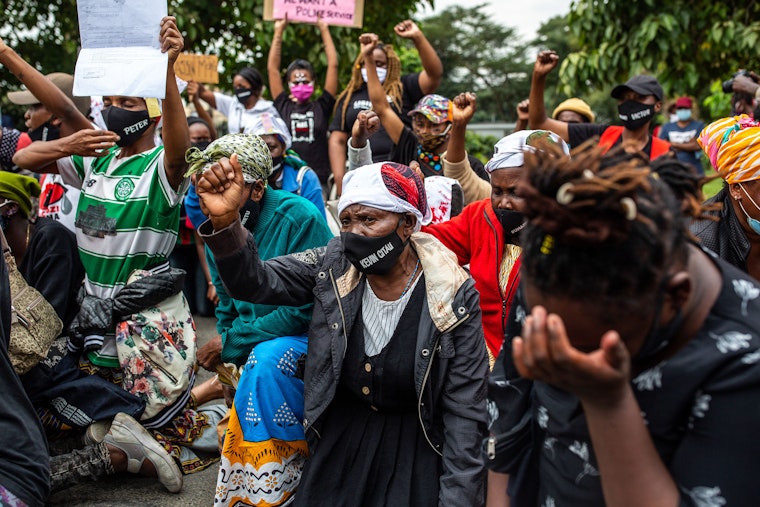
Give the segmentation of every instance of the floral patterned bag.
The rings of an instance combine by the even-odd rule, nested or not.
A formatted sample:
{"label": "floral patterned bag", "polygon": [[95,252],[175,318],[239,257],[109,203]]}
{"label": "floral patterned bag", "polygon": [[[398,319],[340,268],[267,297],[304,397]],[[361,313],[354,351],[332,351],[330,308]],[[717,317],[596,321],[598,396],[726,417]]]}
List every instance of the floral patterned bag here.
{"label": "floral patterned bag", "polygon": [[[146,408],[141,420],[143,426],[150,428],[162,426],[183,409],[190,396],[194,381],[196,357],[196,328],[182,291],[156,305],[134,314],[116,325],[116,344],[119,362],[123,377],[122,388],[146,401]],[[151,274],[147,271],[137,270],[131,274],[128,283]]]}

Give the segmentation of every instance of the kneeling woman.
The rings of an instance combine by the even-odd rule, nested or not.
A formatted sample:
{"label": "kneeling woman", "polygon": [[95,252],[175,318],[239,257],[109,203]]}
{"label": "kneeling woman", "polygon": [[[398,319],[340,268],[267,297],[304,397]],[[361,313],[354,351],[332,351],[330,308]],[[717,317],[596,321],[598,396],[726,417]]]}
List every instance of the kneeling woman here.
{"label": "kneeling woman", "polygon": [[478,449],[486,430],[485,388],[487,365],[478,296],[471,279],[458,264],[456,257],[432,236],[416,231],[430,218],[422,181],[409,167],[383,162],[360,168],[346,176],[339,206],[342,233],[325,247],[261,262],[253,239],[240,224],[237,209],[233,206],[244,186],[236,156],[207,168],[198,182],[198,193],[211,218],[198,229],[214,255],[221,278],[233,297],[254,302],[299,306],[314,301],[305,372],[305,429],[311,455],[304,470],[295,505],[361,505],[470,506],[483,504],[484,468]]}

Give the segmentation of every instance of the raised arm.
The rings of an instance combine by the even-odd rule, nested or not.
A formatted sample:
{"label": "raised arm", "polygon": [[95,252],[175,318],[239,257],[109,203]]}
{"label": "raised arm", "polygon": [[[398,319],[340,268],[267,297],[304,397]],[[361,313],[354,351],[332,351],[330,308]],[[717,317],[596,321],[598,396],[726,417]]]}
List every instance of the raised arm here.
{"label": "raised arm", "polygon": [[218,133],[213,123],[213,119],[202,103],[200,99],[198,91],[199,89],[199,84],[191,80],[188,84],[187,89],[188,97],[194,106],[198,117],[207,123],[212,140],[214,140],[218,137]]}
{"label": "raised arm", "polygon": [[273,37],[267,61],[267,69],[270,93],[273,99],[277,98],[284,90],[282,79],[280,74],[281,60],[282,39],[284,31],[287,26],[288,22],[286,13],[285,18],[281,19],[275,20]]}
{"label": "raised arm", "polygon": [[162,19],[159,38],[162,50],[168,54],[168,61],[166,81],[166,95],[164,100],[162,113],[163,117],[164,164],[168,182],[174,189],[178,189],[183,181],[187,166],[185,159],[185,154],[190,145],[187,120],[174,73],[174,64],[184,45],[184,41],[176,25],[176,19],[172,16],[168,16]]}
{"label": "raised arm", "polygon": [[348,143],[348,170],[350,171],[355,169],[372,163],[372,154],[369,142],[369,137],[379,130],[380,124],[379,119],[374,111],[361,111],[359,112],[352,128],[352,136]]}
{"label": "raised arm", "polygon": [[440,84],[443,74],[443,65],[435,50],[418,26],[411,20],[405,20],[396,25],[394,28],[395,33],[403,38],[412,40],[418,52],[422,64],[423,70],[419,76],[418,81],[423,94],[430,94],[435,92]]}
{"label": "raised arm", "polygon": [[198,83],[198,88],[197,93],[200,98],[201,99],[210,105],[213,109],[217,108],[216,100],[215,96],[213,92],[205,88],[205,87],[202,83]]}
{"label": "raised arm", "polygon": [[555,51],[546,50],[539,53],[535,62],[530,93],[529,123],[532,129],[548,130],[554,132],[567,142],[569,142],[569,136],[567,123],[559,121],[549,118],[546,112],[544,98],[546,75],[556,67],[559,61],[559,57]]}
{"label": "raised arm", "polygon": [[331,94],[332,96],[336,96],[338,89],[338,54],[333,40],[330,33],[328,24],[319,16],[317,23],[318,28],[319,28],[325,49],[325,53],[327,61],[327,71],[325,79],[324,90]]}
{"label": "raised arm", "polygon": [[379,38],[376,34],[366,33],[359,37],[365,68],[367,72],[367,87],[373,109],[377,114],[388,135],[395,145],[398,143],[404,128],[404,124],[389,104],[387,98],[385,91],[378,77],[373,54],[374,50],[379,42]]}
{"label": "raised arm", "polygon": [[19,56],[14,50],[9,47],[0,38],[0,63],[10,70],[45,107],[57,118],[62,122],[60,129],[63,136],[69,135],[79,130],[92,128],[90,121],[82,114],[71,100],[65,94],[43,75]]}
{"label": "raised arm", "polygon": [[443,159],[443,168],[444,176],[456,179],[462,187],[465,198],[465,204],[486,198],[491,195],[491,187],[490,183],[480,178],[471,168],[465,148],[466,126],[472,118],[476,109],[476,97],[474,93],[467,92],[460,94],[453,99],[452,116],[452,126],[447,150]]}

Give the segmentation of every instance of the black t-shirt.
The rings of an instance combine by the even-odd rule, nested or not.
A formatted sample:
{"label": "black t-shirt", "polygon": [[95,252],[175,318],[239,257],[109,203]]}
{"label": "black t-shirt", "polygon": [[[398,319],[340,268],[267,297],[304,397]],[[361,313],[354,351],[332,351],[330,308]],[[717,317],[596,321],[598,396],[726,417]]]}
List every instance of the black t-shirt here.
{"label": "black t-shirt", "polygon": [[[419,144],[417,139],[413,132],[409,127],[405,127],[399,139],[399,143],[395,146],[391,156],[390,161],[409,165],[410,162],[415,160],[419,162],[422,171],[425,176],[440,175],[443,174],[428,167],[418,160],[418,148]],[[490,181],[488,174],[485,170],[483,163],[478,159],[468,153],[468,160],[473,170],[480,177],[486,181]],[[371,145],[374,153],[374,135],[371,139]]]}
{"label": "black t-shirt", "polygon": [[[331,131],[342,131],[350,136],[353,125],[359,112],[372,107],[366,83],[361,88],[353,93],[350,98],[351,102],[346,110],[345,122],[342,115],[344,99],[339,100],[335,109],[335,115],[329,129]],[[392,103],[391,107],[407,126],[411,126],[411,119],[407,114],[423,96],[418,81],[418,74],[409,74],[401,76],[403,90],[402,99],[402,109],[401,113]],[[394,145],[382,125],[379,130],[371,138],[373,157],[373,162],[378,162],[390,160]]]}
{"label": "black t-shirt", "polygon": [[329,159],[327,137],[329,121],[336,100],[329,92],[324,91],[318,99],[304,103],[299,103],[290,99],[289,92],[285,89],[274,101],[274,105],[288,127],[292,137],[292,147],[307,163],[317,174],[321,182],[326,182],[331,170]]}
{"label": "black t-shirt", "polygon": [[[568,134],[569,144],[571,148],[575,148],[590,138],[596,136],[601,136],[607,129],[611,125],[599,124],[579,123],[581,124],[568,124]],[[650,135],[646,145],[642,151],[648,156],[651,156],[652,136]],[[622,134],[613,145],[614,148],[622,142]]]}

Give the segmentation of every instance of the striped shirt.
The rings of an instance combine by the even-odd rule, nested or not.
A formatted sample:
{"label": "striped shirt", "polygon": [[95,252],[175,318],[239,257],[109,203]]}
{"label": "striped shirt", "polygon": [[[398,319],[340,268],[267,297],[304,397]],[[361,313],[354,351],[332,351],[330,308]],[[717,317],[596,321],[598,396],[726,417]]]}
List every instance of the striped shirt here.
{"label": "striped shirt", "polygon": [[81,187],[82,192],[78,205],[75,224],[80,256],[86,272],[85,287],[88,294],[101,298],[112,298],[119,292],[135,269],[147,269],[165,262],[176,243],[181,199],[189,184],[187,179],[177,193],[167,181],[164,165],[164,151],[161,145],[145,152],[121,159],[117,158],[121,148],[112,148],[109,154],[101,158],[74,156],[58,160],[59,171],[67,183]]}
{"label": "striped shirt", "polygon": [[368,281],[362,297],[362,318],[365,341],[364,345],[366,356],[372,357],[380,353],[390,341],[405,309],[417,284],[422,277],[418,276],[400,299],[393,301],[386,301],[377,297],[373,291]]}

